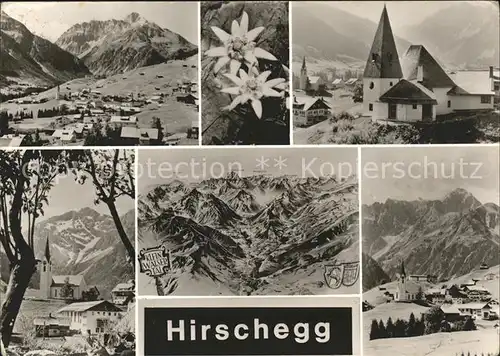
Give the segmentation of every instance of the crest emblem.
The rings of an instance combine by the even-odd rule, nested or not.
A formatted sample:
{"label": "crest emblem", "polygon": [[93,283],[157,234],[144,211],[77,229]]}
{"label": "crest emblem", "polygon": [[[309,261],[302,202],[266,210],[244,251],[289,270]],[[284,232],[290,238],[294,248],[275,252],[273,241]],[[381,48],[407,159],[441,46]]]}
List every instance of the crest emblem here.
{"label": "crest emblem", "polygon": [[158,277],[166,274],[171,268],[171,257],[170,252],[162,245],[160,246],[146,249],[142,249],[139,253],[140,272],[144,273],[148,276],[153,277]]}
{"label": "crest emblem", "polygon": [[348,287],[354,285],[357,281],[359,277],[359,262],[351,262],[347,263],[341,263],[333,265],[329,265],[325,266],[324,276],[325,282],[329,288],[334,289],[338,289],[343,285]]}

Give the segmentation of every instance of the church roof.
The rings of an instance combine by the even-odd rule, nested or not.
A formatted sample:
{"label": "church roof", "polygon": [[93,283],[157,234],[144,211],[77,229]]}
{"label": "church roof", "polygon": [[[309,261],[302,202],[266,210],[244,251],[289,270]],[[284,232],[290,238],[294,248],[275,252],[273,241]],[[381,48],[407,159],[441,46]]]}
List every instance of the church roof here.
{"label": "church roof", "polygon": [[50,262],[51,257],[50,254],[49,242],[49,238],[47,237],[45,249],[45,257],[48,262]]}
{"label": "church roof", "polygon": [[69,284],[73,286],[80,286],[82,283],[83,279],[83,275],[55,275],[57,276],[52,276],[52,282],[51,286],[60,286],[65,284],[66,279],[69,279]]}
{"label": "church roof", "polygon": [[410,81],[418,79],[418,67],[422,65],[423,73],[423,84],[429,88],[452,87],[456,84],[447,74],[440,65],[425,48],[423,45],[411,45],[405,53],[402,59],[402,66],[405,79]]}
{"label": "church roof", "polygon": [[384,6],[379,23],[378,27],[376,31],[363,76],[366,78],[400,78],[403,76],[398,56],[397,50],[386,7]]}
{"label": "church roof", "polygon": [[407,104],[438,104],[434,93],[419,83],[415,82],[411,82],[407,80],[402,79],[395,85],[381,96],[379,100],[382,102],[392,103]]}
{"label": "church roof", "polygon": [[424,287],[422,284],[409,280],[410,281],[406,281],[404,285],[405,285],[405,289],[406,293],[413,294],[415,294],[418,293],[421,288],[423,292]]}

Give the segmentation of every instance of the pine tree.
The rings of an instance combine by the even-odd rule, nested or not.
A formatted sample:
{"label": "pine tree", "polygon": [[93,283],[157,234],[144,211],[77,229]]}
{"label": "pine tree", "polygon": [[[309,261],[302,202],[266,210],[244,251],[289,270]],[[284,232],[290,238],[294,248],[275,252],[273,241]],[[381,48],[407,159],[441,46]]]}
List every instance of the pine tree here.
{"label": "pine tree", "polygon": [[472,318],[468,318],[465,322],[463,329],[465,331],[471,331],[476,330],[476,326],[473,319]]}
{"label": "pine tree", "polygon": [[386,326],[387,337],[391,338],[394,337],[395,333],[395,327],[391,317],[389,317],[387,321]]}
{"label": "pine tree", "polygon": [[407,324],[404,320],[398,319],[397,318],[395,325],[394,324],[395,331],[394,336],[397,337],[404,337],[406,336],[406,332]]}
{"label": "pine tree", "polygon": [[410,337],[415,336],[416,330],[416,321],[415,316],[412,312],[410,315],[410,316],[405,333],[406,336]]}
{"label": "pine tree", "polygon": [[381,319],[379,322],[379,337],[382,338],[386,338],[388,337],[386,328],[383,321]]}
{"label": "pine tree", "polygon": [[377,320],[373,319],[372,321],[370,333],[370,340],[374,340],[379,338],[380,336],[379,330],[379,326],[377,322]]}

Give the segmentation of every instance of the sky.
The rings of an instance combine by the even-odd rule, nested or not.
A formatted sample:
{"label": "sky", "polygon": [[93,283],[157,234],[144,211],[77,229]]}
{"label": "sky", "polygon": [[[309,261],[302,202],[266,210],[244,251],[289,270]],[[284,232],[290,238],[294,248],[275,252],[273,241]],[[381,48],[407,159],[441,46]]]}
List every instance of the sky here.
{"label": "sky", "polygon": [[198,6],[196,2],[146,2],[140,1],[134,2],[7,2],[2,4],[2,9],[10,16],[24,24],[30,31],[53,42],[65,31],[75,24],[95,20],[123,19],[132,12],[137,12],[147,20],[178,33],[194,44],[198,43]]}
{"label": "sky", "polygon": [[[455,1],[386,1],[385,3],[389,14],[392,27],[395,29],[417,24],[430,15],[451,5]],[[357,16],[366,18],[378,24],[385,1],[332,1],[324,3],[353,14]],[[492,2],[486,1],[468,1],[479,6],[489,6],[493,8]]]}
{"label": "sky", "polygon": [[361,169],[361,180],[362,204],[370,204],[377,202],[384,202],[389,198],[397,200],[441,199],[448,193],[455,189],[460,188],[466,189],[478,199],[483,204],[490,202],[499,204],[499,146],[455,146],[453,147],[433,147],[391,148],[362,148]]}
{"label": "sky", "polygon": [[[185,147],[181,149],[160,150],[156,149],[140,150],[138,159],[139,169],[138,188],[139,194],[144,194],[152,187],[176,179],[188,182],[198,181],[202,179],[219,178],[226,175],[231,171],[240,172],[241,176],[257,174],[310,176],[311,177],[328,176],[333,174],[344,177],[356,174],[357,166],[357,147],[343,147],[333,148],[318,147],[310,148],[290,147],[280,148],[276,147],[270,148],[253,147],[252,149],[244,148],[205,148],[201,149]],[[259,161],[263,162],[267,166],[259,166]]]}

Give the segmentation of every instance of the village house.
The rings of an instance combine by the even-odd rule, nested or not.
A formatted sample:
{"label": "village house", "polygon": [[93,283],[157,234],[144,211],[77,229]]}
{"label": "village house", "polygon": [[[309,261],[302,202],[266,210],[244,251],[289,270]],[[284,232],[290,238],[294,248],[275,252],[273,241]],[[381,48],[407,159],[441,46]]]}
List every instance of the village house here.
{"label": "village house", "polygon": [[339,89],[344,87],[344,83],[342,79],[341,78],[337,78],[333,80],[330,86],[332,90],[333,89]]}
{"label": "village house", "polygon": [[[44,255],[39,261],[40,279],[40,290],[39,288],[40,297],[46,299],[82,299],[82,293],[87,289],[87,285],[83,276],[84,275],[52,275],[52,263],[49,244],[49,240],[47,237]],[[61,292],[62,288],[67,284],[69,284],[71,291],[69,296],[64,296]]]}
{"label": "village house", "polygon": [[150,128],[142,128],[127,126],[121,127],[121,132],[120,136],[125,145],[151,145],[158,144],[159,133],[158,129]]}
{"label": "village house", "polygon": [[73,303],[62,308],[56,312],[60,315],[70,319],[69,330],[78,332],[84,335],[105,333],[116,323],[122,318],[123,312],[119,307],[108,301],[104,300],[98,301]]}
{"label": "village house", "polygon": [[20,134],[7,134],[0,137],[0,147],[18,147],[22,146],[23,142],[25,139],[26,135]]}
{"label": "village house", "polygon": [[440,308],[444,314],[446,322],[455,322],[460,321],[465,319],[465,315],[463,315],[457,307],[456,305],[444,304],[440,306]]}
{"label": "village house", "polygon": [[70,322],[69,318],[59,318],[52,316],[49,312],[49,316],[39,316],[34,318],[33,323],[35,327],[35,333],[36,337],[59,337],[68,335],[70,330]]}
{"label": "village house", "polygon": [[59,129],[55,130],[51,137],[52,137],[53,140],[58,141],[59,144],[63,145],[72,143],[76,142],[76,135],[73,129],[69,128],[71,129]]}
{"label": "village house", "polygon": [[131,280],[126,283],[118,283],[115,287],[111,292],[112,296],[112,302],[116,305],[121,306],[126,305],[133,301],[135,297],[135,284],[133,280]]}
{"label": "village house", "polygon": [[325,120],[329,117],[331,108],[322,97],[320,98],[309,98],[311,97],[296,99],[298,98],[294,97],[293,107],[294,121],[297,126],[309,126]]}
{"label": "village house", "polygon": [[187,138],[191,139],[191,138],[195,139],[199,138],[199,121],[197,120],[193,121],[192,122],[191,129],[190,127],[187,131]]}
{"label": "village house", "polygon": [[449,76],[427,50],[421,45],[411,45],[403,56],[401,65],[395,43],[386,7],[384,6],[365,68],[363,76],[363,103],[365,116],[371,117],[373,121],[382,120],[389,120],[406,122],[429,121],[435,120],[437,115],[443,115],[463,111],[489,110],[493,109],[493,78],[480,78],[476,75],[467,75],[457,74],[454,80]]}
{"label": "village house", "polygon": [[433,275],[419,275],[413,274],[408,276],[408,280],[413,281],[419,282],[423,282],[436,283],[437,281],[437,276]]}
{"label": "village house", "polygon": [[179,102],[182,102],[188,104],[192,104],[194,105],[198,99],[197,97],[191,94],[189,94],[185,96],[177,96],[176,100]]}
{"label": "village house", "polygon": [[446,294],[446,301],[450,301],[454,304],[460,304],[465,303],[469,301],[468,297],[466,293],[464,293],[462,289],[455,285],[452,285],[451,287],[447,289]]}
{"label": "village house", "polygon": [[115,127],[135,127],[137,124],[137,117],[135,116],[111,116],[111,118],[109,122],[110,125]]}
{"label": "village house", "polygon": [[492,319],[498,318],[498,316],[491,312],[491,306],[487,303],[464,303],[462,304],[457,304],[456,307],[459,311],[461,315],[465,316],[469,316],[475,319],[491,320]]}
{"label": "village house", "polygon": [[463,291],[463,292],[467,294],[468,299],[475,301],[479,301],[488,300],[492,297],[491,296],[490,292],[485,288],[480,286],[474,285],[470,285],[472,286],[464,286]]}

